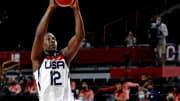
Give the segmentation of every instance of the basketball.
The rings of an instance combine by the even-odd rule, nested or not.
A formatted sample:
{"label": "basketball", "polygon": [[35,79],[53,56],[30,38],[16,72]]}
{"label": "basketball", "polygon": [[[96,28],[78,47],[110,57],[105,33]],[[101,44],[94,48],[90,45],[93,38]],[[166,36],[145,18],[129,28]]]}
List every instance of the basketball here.
{"label": "basketball", "polygon": [[69,6],[74,3],[74,0],[55,0],[58,5],[62,7],[66,7]]}

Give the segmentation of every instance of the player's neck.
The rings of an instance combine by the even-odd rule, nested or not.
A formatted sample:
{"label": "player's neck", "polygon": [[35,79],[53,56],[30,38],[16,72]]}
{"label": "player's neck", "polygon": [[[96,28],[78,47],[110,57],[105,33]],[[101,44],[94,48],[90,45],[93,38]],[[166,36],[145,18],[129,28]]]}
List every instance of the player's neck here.
{"label": "player's neck", "polygon": [[49,51],[47,52],[48,51],[44,52],[46,56],[56,56],[57,51]]}

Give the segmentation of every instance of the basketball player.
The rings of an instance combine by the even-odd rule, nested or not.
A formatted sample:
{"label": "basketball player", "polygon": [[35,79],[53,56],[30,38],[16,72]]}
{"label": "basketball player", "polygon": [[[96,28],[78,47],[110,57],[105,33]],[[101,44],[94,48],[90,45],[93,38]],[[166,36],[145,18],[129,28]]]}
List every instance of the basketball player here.
{"label": "basketball player", "polygon": [[57,49],[57,42],[55,36],[51,33],[47,32],[49,19],[54,10],[57,6],[57,5],[54,0],[50,0],[50,2],[46,12],[45,13],[39,24],[37,28],[35,37],[34,42],[32,48],[31,58],[33,66],[33,73],[38,87],[39,101],[72,101],[72,95],[70,85],[69,71],[69,67],[71,60],[75,57],[77,53],[80,48],[80,45],[84,37],[84,30],[83,23],[79,9],[78,2],[77,0],[75,2],[75,3],[70,6],[73,10],[75,18],[75,34],[72,38],[68,43],[67,47],[58,52]]}

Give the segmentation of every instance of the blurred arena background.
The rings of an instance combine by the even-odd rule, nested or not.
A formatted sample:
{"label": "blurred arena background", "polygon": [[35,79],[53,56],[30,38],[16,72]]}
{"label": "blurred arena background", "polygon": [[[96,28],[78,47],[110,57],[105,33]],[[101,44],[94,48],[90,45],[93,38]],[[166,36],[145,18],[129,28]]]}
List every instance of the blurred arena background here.
{"label": "blurred arena background", "polygon": [[[89,45],[83,46],[71,64],[71,76],[76,85],[75,92],[77,96],[81,88],[81,82],[86,81],[95,94],[94,101],[113,101],[111,99],[112,93],[96,94],[99,88],[109,87],[114,85],[118,82],[123,82],[128,79],[130,81],[139,83],[143,74],[147,74],[149,79],[153,82],[154,89],[158,94],[158,99],[155,101],[166,101],[166,97],[180,84],[180,42],[179,38],[180,10],[180,0],[127,0],[123,1],[113,0],[98,0],[79,0],[80,7],[85,27],[86,34],[85,38]],[[4,90],[3,87],[7,86],[8,78],[16,78],[16,83],[19,83],[20,80],[24,80],[24,86],[30,77],[31,80],[32,72],[32,65],[30,59],[30,55],[35,32],[37,26],[48,5],[48,0],[36,0],[24,1],[22,0],[12,1],[10,5],[7,0],[0,0],[0,31],[1,35],[0,44],[0,76],[1,74],[0,83],[0,99],[3,101],[8,98],[16,99],[24,99],[33,101],[37,101],[37,95],[25,96],[24,92],[25,86],[22,89],[22,95],[3,95]],[[166,66],[156,66],[153,57],[148,36],[148,31],[152,18],[157,15],[162,15],[162,20],[167,26],[169,34],[167,38],[166,55]],[[60,8],[55,10],[49,25],[49,31],[55,34],[59,45],[59,50],[66,46],[68,41],[74,33],[74,19],[72,11],[70,8]],[[126,47],[124,40],[130,30],[132,31],[137,39],[136,45],[133,47]],[[130,101],[137,101],[138,89],[136,88],[131,88]],[[21,70],[24,77],[17,79],[17,69]]]}

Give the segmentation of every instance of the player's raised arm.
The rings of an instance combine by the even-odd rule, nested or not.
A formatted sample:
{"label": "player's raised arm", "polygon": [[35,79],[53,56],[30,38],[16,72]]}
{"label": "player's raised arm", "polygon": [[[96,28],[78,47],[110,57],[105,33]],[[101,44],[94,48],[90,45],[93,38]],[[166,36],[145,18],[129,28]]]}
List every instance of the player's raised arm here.
{"label": "player's raised arm", "polygon": [[75,0],[75,3],[72,5],[71,6],[72,10],[73,8],[75,19],[75,34],[68,43],[68,46],[64,49],[63,49],[62,53],[66,56],[67,62],[68,66],[69,65],[71,61],[75,56],[80,48],[80,45],[85,35],[84,34],[84,27],[82,19],[79,8],[78,3],[78,2],[79,1]]}
{"label": "player's raised arm", "polygon": [[46,11],[39,24],[36,30],[35,37],[32,48],[31,58],[33,66],[33,71],[35,71],[38,67],[40,63],[39,64],[39,60],[43,50],[43,45],[44,37],[47,32],[49,20],[51,15],[53,11],[57,6],[54,1],[55,0],[50,0],[49,5]]}

